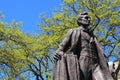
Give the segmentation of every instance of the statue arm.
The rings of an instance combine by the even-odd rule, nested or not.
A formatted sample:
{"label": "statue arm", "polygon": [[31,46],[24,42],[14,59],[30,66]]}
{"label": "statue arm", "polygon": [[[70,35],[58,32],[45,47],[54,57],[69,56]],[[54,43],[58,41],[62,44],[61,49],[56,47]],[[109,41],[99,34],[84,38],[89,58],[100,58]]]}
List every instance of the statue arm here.
{"label": "statue arm", "polygon": [[55,52],[56,53],[58,53],[63,52],[63,53],[67,51],[71,45],[71,39],[73,30],[71,28],[70,32],[69,30],[66,36],[60,44],[59,47]]}

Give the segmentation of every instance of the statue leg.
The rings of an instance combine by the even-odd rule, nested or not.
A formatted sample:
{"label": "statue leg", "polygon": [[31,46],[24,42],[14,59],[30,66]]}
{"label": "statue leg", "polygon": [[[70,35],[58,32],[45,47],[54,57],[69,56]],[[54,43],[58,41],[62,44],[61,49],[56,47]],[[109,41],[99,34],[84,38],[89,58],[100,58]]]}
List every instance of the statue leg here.
{"label": "statue leg", "polygon": [[96,67],[93,72],[92,74],[92,78],[94,79],[91,80],[106,80],[106,79],[103,73],[102,72],[102,71],[99,65],[97,66]]}
{"label": "statue leg", "polygon": [[90,69],[91,64],[90,60],[92,60],[88,57],[82,56],[79,58],[80,70],[80,80],[92,80],[92,69]]}

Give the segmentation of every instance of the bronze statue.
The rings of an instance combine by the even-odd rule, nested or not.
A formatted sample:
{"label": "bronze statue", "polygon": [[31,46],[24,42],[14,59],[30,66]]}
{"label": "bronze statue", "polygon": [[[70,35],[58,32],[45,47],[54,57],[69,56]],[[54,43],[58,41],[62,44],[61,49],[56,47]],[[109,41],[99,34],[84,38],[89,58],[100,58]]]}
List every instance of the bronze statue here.
{"label": "bronze statue", "polygon": [[54,58],[54,69],[53,80],[113,80],[113,79],[107,66],[107,64],[100,46],[95,37],[93,33],[88,28],[88,27],[90,23],[90,16],[89,18],[88,13],[81,13],[83,14],[79,14],[78,17],[77,22],[79,26],[78,28],[72,29],[68,32],[66,37],[65,38],[60,44],[58,49],[57,49],[53,58]]}

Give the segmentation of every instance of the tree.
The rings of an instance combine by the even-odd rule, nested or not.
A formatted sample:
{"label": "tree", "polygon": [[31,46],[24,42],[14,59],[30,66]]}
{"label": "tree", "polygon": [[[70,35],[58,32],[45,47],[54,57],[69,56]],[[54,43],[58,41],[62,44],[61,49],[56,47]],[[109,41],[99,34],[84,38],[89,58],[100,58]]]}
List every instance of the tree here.
{"label": "tree", "polygon": [[[41,50],[45,49],[41,46],[43,45],[41,41],[42,40],[42,36],[40,39],[38,36],[34,36],[26,34],[20,30],[21,23],[19,21],[18,23],[14,21],[11,24],[7,23],[1,21],[0,24],[0,53],[1,51],[0,58],[0,78],[6,79],[6,80],[25,79],[29,79],[31,78],[27,77],[28,75],[31,76],[35,76],[36,80],[44,80],[47,78],[49,79],[50,76],[48,74],[49,71],[47,70],[50,70],[48,64],[49,66],[48,61],[51,58],[41,51]],[[46,78],[44,76],[42,75],[46,75]],[[29,75],[30,74],[32,75]]]}
{"label": "tree", "polygon": [[[81,12],[87,11],[91,17],[91,23],[90,28],[93,29],[96,25],[96,29],[94,31],[95,34],[102,46],[104,54],[105,54],[108,61],[110,61],[112,56],[112,59],[114,62],[113,58],[114,56],[115,60],[119,60],[120,58],[119,54],[120,52],[119,47],[120,49],[120,16],[120,8],[119,10],[120,5],[120,1],[116,0],[117,1],[109,0],[73,0],[62,0],[63,3],[62,8],[61,10],[57,10],[53,15],[52,17],[48,18],[48,16],[43,16],[42,14],[42,22],[39,26],[45,31],[41,34],[45,34],[43,35],[48,37],[46,39],[45,37],[43,44],[44,42],[47,43],[43,46],[46,46],[46,51],[47,49],[49,53],[51,49],[54,54],[54,50],[56,50],[56,49],[68,30],[77,26],[76,21],[76,16]],[[116,76],[118,74],[116,71]],[[119,66],[118,69],[119,70],[120,70]],[[114,77],[116,78],[118,76]],[[42,38],[42,35],[41,36]]]}
{"label": "tree", "polygon": [[[28,36],[29,35],[24,35],[24,33],[20,31],[20,24],[22,23],[17,23],[14,21],[13,20],[12,24],[11,24],[0,22],[0,53],[1,51],[0,58],[1,58],[0,63],[1,67],[4,67],[0,69],[6,74],[6,76],[5,74],[6,78],[10,79],[14,79],[21,73],[27,70],[28,69],[26,65],[28,64],[27,60],[29,60],[29,56],[28,58],[29,52],[27,51],[29,51],[26,45],[31,43],[33,41],[32,37]],[[2,72],[1,74],[3,74]]]}

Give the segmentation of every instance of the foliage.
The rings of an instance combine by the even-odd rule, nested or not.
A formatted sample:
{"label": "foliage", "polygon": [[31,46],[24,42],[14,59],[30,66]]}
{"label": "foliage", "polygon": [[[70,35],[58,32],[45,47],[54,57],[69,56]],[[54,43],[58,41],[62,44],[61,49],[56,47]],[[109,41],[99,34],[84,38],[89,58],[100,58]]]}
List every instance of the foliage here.
{"label": "foliage", "polygon": [[[14,21],[13,20],[11,24],[2,22],[0,22],[0,50],[1,54],[0,55],[0,70],[1,78],[12,80],[17,79],[21,79],[26,78],[26,76],[22,74],[26,74],[26,75],[31,72],[32,72],[32,75],[36,76],[36,80],[38,77],[38,80],[43,77],[42,75],[50,71],[47,71],[49,63],[48,65],[48,63],[49,57],[44,55],[46,54],[41,51],[42,50],[46,51],[45,50],[42,45],[43,45],[40,39],[38,38],[34,36],[34,37],[30,35],[23,33],[20,29],[21,24],[20,22],[18,23]],[[42,37],[39,38],[42,39]],[[45,70],[42,70],[43,69]],[[2,75],[3,74],[5,75]]]}

